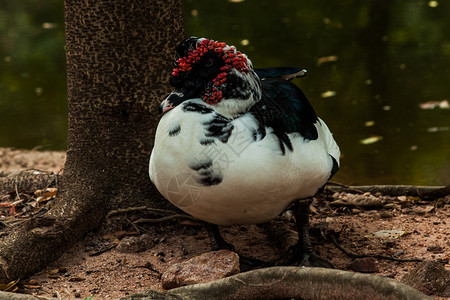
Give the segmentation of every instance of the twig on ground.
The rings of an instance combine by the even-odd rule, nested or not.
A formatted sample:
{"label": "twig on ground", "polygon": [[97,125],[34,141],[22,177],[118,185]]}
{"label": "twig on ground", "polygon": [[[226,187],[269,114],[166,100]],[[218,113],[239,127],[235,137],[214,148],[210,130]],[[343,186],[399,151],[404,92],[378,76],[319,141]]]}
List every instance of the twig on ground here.
{"label": "twig on ground", "polygon": [[329,187],[330,185],[332,186],[336,186],[341,188],[345,190],[345,191],[352,192],[360,194],[361,194],[365,193],[357,189],[353,189],[353,188],[347,185],[346,185],[336,182],[329,181],[327,184],[328,189],[332,191],[335,191],[336,188]]}
{"label": "twig on ground", "polygon": [[378,259],[389,260],[399,262],[421,262],[424,260],[422,259],[415,258],[407,259],[401,259],[394,257],[403,254],[399,252],[391,256],[387,256],[375,254],[374,255],[370,254],[355,254],[348,251],[341,246],[332,235],[331,239],[334,245],[341,251],[346,255],[352,258],[363,258],[370,257]]}
{"label": "twig on ground", "polygon": [[161,279],[162,273],[157,270],[148,262],[148,263],[144,264],[146,265],[140,266],[135,266],[135,268],[145,268],[157,274],[159,279],[160,277]]}
{"label": "twig on ground", "polygon": [[150,208],[146,206],[139,206],[137,207],[131,207],[120,209],[110,211],[106,216],[106,218],[110,218],[112,216],[119,214],[123,214],[129,212],[144,211],[156,213],[166,213],[175,214],[178,212],[169,210],[162,209]]}
{"label": "twig on ground", "polygon": [[55,187],[58,191],[59,189],[59,177],[60,177],[62,172],[64,169],[65,168],[61,168],[57,173],[51,172],[50,176],[51,175],[55,175],[54,176],[50,182],[49,182],[45,188],[46,189],[50,187],[54,180],[55,184]]}
{"label": "twig on ground", "polygon": [[201,221],[195,218],[188,215],[176,214],[174,215],[172,215],[156,219],[149,219],[143,218],[139,219],[134,222],[136,224],[148,223],[153,224],[162,222],[169,221],[177,219],[182,219],[189,220],[195,222],[201,222]]}
{"label": "twig on ground", "polygon": [[141,231],[146,231],[144,232],[148,233],[148,231],[144,230],[142,227],[138,226],[132,221],[127,218],[126,217],[126,221],[136,230],[136,233],[137,231],[140,235]]}
{"label": "twig on ground", "polygon": [[96,256],[112,249],[116,247],[118,245],[116,244],[111,244],[113,245],[106,246],[100,249],[93,252],[89,253],[89,256]]}

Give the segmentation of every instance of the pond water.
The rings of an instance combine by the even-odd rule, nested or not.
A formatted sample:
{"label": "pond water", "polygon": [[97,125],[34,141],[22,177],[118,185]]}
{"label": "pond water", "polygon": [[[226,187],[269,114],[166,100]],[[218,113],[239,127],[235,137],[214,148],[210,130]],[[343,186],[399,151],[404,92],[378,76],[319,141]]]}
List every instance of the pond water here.
{"label": "pond water", "polygon": [[[288,66],[305,67],[308,71],[308,77],[294,80],[303,90],[320,116],[329,125],[342,150],[341,169],[333,180],[351,184],[419,184],[436,185],[449,184],[450,168],[450,65],[450,1],[367,1],[285,0],[281,1],[259,0],[234,0],[228,1],[184,0],[185,20],[188,35],[202,36],[233,44],[250,57],[255,67]],[[7,0],[0,2],[0,146],[11,146],[19,148],[32,148],[39,145],[47,149],[65,149],[67,129],[63,10],[62,1]]]}

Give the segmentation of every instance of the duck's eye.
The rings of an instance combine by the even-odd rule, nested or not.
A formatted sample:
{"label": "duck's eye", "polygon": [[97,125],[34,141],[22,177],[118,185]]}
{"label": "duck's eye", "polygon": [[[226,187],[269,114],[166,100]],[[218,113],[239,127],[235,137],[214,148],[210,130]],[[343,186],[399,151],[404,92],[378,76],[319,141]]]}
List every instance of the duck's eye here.
{"label": "duck's eye", "polygon": [[208,59],[205,64],[205,66],[209,67],[213,65],[214,60],[212,59]]}

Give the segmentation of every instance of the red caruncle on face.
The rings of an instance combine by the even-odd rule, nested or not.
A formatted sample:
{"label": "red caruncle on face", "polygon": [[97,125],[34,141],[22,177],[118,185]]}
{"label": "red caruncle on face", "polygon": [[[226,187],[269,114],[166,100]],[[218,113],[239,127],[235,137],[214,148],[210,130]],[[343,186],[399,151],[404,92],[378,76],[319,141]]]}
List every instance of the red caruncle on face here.
{"label": "red caruncle on face", "polygon": [[211,51],[213,51],[218,54],[225,64],[220,69],[221,72],[213,79],[213,87],[209,90],[207,90],[203,96],[204,101],[210,104],[218,103],[223,98],[223,93],[220,89],[220,86],[226,82],[228,73],[233,68],[242,73],[246,73],[249,72],[249,68],[247,58],[240,52],[222,42],[218,42],[208,39],[204,39],[198,44],[196,49],[189,50],[189,55],[184,57],[179,58],[176,62],[176,66],[171,75],[175,77],[178,76],[182,73],[191,71],[193,64],[201,60],[202,56]]}

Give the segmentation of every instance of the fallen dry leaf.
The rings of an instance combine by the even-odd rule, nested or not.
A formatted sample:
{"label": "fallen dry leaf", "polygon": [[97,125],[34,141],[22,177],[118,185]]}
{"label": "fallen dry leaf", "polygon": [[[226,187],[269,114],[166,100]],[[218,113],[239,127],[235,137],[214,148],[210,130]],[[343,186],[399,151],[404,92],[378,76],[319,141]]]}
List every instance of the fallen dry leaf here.
{"label": "fallen dry leaf", "polygon": [[450,105],[448,100],[444,99],[446,100],[436,101],[430,101],[423,103],[420,104],[419,107],[424,110],[435,109],[435,108],[446,109],[450,109]]}
{"label": "fallen dry leaf", "polygon": [[47,274],[52,275],[59,273],[59,268],[55,269],[53,269],[47,272]]}
{"label": "fallen dry leaf", "polygon": [[183,219],[185,220],[178,220],[178,223],[182,225],[191,226],[197,227],[202,226],[197,222],[192,222],[194,221]]}
{"label": "fallen dry leaf", "polygon": [[85,279],[86,278],[78,277],[73,277],[69,279],[69,281],[74,282],[84,281]]}
{"label": "fallen dry leaf", "polygon": [[36,280],[32,279],[30,280],[29,280],[27,284],[30,285],[39,285],[39,282]]}
{"label": "fallen dry leaf", "polygon": [[48,188],[44,190],[41,190],[39,189],[34,192],[34,195],[37,197],[41,196],[46,197],[50,196],[51,197],[55,196],[57,192],[57,188]]}
{"label": "fallen dry leaf", "polygon": [[363,139],[359,141],[361,145],[362,144],[365,145],[372,144],[379,141],[383,139],[383,137],[381,136],[370,136],[370,137]]}
{"label": "fallen dry leaf", "polygon": [[370,127],[375,125],[375,121],[371,120],[372,121],[367,121],[363,124],[365,125],[363,126]]}
{"label": "fallen dry leaf", "polygon": [[201,240],[206,239],[210,236],[206,234],[198,234],[200,235],[196,235],[193,237],[197,240]]}
{"label": "fallen dry leaf", "polygon": [[323,98],[327,98],[332,97],[336,95],[336,91],[326,90],[328,91],[326,91],[322,93],[321,92],[321,97]]}
{"label": "fallen dry leaf", "polygon": [[22,285],[26,288],[31,289],[38,289],[43,288],[41,286],[37,285]]}
{"label": "fallen dry leaf", "polygon": [[48,201],[52,199],[54,197],[52,196],[40,196],[36,198],[36,202],[39,203],[43,203]]}
{"label": "fallen dry leaf", "polygon": [[409,233],[405,232],[407,231],[397,230],[381,230],[374,233],[371,233],[364,236],[367,238],[383,238],[396,239]]}
{"label": "fallen dry leaf", "polygon": [[331,56],[326,56],[318,58],[317,63],[319,65],[320,65],[327,62],[333,62],[338,60],[338,56],[334,55],[329,55]]}
{"label": "fallen dry leaf", "polygon": [[58,277],[59,279],[58,274],[62,274],[67,272],[67,268],[63,267],[58,267],[60,268],[50,270],[47,272],[47,276],[50,278],[57,279]]}
{"label": "fallen dry leaf", "polygon": [[13,292],[17,290],[19,288],[16,285],[20,279],[17,279],[17,280],[9,282],[8,284],[0,284],[0,290],[2,291],[6,291]]}

